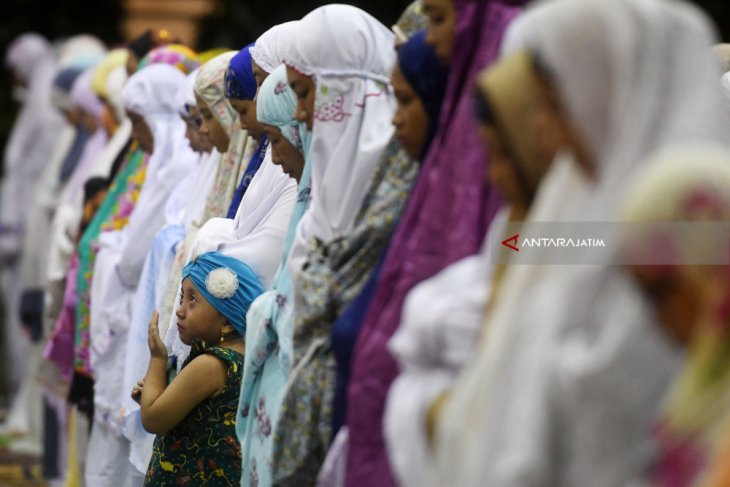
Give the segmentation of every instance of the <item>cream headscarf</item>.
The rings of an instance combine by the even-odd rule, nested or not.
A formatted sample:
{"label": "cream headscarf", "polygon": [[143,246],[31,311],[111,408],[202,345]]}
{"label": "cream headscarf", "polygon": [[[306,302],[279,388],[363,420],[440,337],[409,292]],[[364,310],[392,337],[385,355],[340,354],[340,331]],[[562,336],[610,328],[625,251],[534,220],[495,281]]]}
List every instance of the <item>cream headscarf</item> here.
{"label": "cream headscarf", "polygon": [[237,113],[226,97],[223,87],[223,79],[228,65],[231,59],[236,53],[236,51],[229,51],[217,56],[199,68],[197,76],[195,78],[194,90],[196,94],[202,98],[206,103],[216,119],[226,131],[229,137],[233,138],[235,134],[238,118]]}
{"label": "cream headscarf", "polygon": [[203,221],[216,217],[225,216],[241,177],[257,144],[240,125],[239,118],[229,101],[225,97],[225,74],[231,58],[235,56],[236,51],[230,51],[216,57],[201,67],[194,86],[194,90],[207,104],[230,138],[228,150],[221,157],[219,164],[219,170],[213,187],[218,189],[210,194],[203,217]]}

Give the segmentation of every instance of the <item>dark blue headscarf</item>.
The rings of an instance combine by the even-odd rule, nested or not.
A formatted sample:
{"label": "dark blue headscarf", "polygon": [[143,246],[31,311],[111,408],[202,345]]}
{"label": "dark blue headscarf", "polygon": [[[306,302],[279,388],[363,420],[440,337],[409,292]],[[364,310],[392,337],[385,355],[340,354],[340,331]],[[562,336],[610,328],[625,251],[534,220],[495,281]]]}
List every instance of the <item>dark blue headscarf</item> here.
{"label": "dark blue headscarf", "polygon": [[53,84],[62,91],[66,93],[70,93],[73,84],[77,77],[83,72],[82,68],[75,67],[72,67],[61,70],[54,79]]}
{"label": "dark blue headscarf", "polygon": [[232,201],[229,206],[227,213],[227,218],[234,219],[244,195],[250,185],[253,178],[259,169],[263,161],[269,144],[268,138],[264,133],[258,141],[258,146],[251,159],[234,194]]}
{"label": "dark blue headscarf", "polygon": [[[76,127],[76,132],[71,146],[66,154],[59,173],[59,178],[62,183],[68,181],[79,162],[85,146],[91,135],[82,125]],[[70,93],[73,83],[82,73],[83,69],[75,67],[70,67],[59,72],[54,79],[53,83],[56,88],[67,95]]]}
{"label": "dark blue headscarf", "polygon": [[429,117],[429,133],[422,153],[425,154],[436,133],[448,78],[448,69],[442,66],[435,55],[431,46],[426,43],[426,31],[420,31],[414,35],[398,49],[398,61],[400,69],[404,76],[421,100]]}
{"label": "dark blue headscarf", "polygon": [[[252,43],[244,48],[232,58],[225,74],[225,97],[240,100],[253,100],[256,96],[258,86],[253,73],[250,49],[255,45]],[[262,164],[268,145],[268,138],[264,134],[259,141],[258,147],[250,161],[232,200],[227,213],[227,218],[234,218],[243,197],[254,176]]]}
{"label": "dark blue headscarf", "polygon": [[225,75],[225,96],[228,98],[242,100],[254,100],[257,90],[257,85],[252,68],[252,58],[249,50],[255,45],[252,43],[239,51],[231,60]]}

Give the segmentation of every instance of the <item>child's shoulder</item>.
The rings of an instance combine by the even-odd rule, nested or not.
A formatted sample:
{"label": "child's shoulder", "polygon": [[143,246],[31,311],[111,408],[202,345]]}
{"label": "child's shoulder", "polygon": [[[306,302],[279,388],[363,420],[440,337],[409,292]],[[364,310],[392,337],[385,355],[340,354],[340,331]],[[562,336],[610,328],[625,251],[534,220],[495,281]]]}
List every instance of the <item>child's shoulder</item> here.
{"label": "child's shoulder", "polygon": [[[215,346],[207,348],[198,358],[205,358],[206,362],[216,362],[217,364],[216,371],[221,371],[230,378],[235,376],[243,367],[243,354],[233,349]],[[209,365],[212,369],[212,365]]]}
{"label": "child's shoulder", "polygon": [[194,375],[219,373],[224,376],[228,375],[228,372],[238,372],[243,366],[243,354],[237,351],[227,348],[216,346],[201,347],[195,347],[182,370],[194,367],[190,372],[196,373]]}
{"label": "child's shoulder", "polygon": [[243,354],[237,351],[228,348],[218,347],[208,347],[203,354],[196,358],[193,362],[201,360],[200,368],[206,367],[205,371],[201,370],[200,375],[207,374],[220,376],[225,378],[225,382],[228,386],[240,383],[240,378],[243,368]]}
{"label": "child's shoulder", "polygon": [[189,361],[184,369],[187,369],[188,373],[205,374],[219,372],[225,372],[228,360],[225,359],[216,353],[207,350],[201,354],[196,356]]}
{"label": "child's shoulder", "polygon": [[212,346],[205,349],[202,356],[216,357],[227,362],[233,362],[237,363],[243,360],[243,354],[235,350],[228,348],[216,346]]}

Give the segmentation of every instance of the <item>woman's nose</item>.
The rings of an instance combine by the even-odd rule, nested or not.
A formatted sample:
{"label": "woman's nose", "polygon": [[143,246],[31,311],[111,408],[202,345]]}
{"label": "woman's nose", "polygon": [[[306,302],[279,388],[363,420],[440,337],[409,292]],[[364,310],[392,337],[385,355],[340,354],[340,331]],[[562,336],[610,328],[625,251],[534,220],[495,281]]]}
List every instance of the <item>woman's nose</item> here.
{"label": "woman's nose", "polygon": [[307,112],[303,105],[303,104],[300,100],[297,105],[296,112],[296,120],[300,122],[307,122],[308,116],[307,117]]}

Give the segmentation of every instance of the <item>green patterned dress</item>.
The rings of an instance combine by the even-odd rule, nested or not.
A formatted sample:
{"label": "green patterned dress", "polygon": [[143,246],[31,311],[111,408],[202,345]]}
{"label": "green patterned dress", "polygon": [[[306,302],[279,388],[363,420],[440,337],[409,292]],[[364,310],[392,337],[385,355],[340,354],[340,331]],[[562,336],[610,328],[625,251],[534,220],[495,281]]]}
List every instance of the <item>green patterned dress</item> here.
{"label": "green patterned dress", "polygon": [[235,432],[235,424],[241,384],[243,361],[243,355],[233,350],[214,346],[203,348],[202,344],[196,341],[183,368],[194,358],[203,354],[211,354],[228,363],[226,384],[221,394],[207,398],[196,406],[179,424],[163,435],[156,435],[153,453],[146,475],[145,486],[165,487],[170,486],[239,486],[241,476],[241,448]]}

